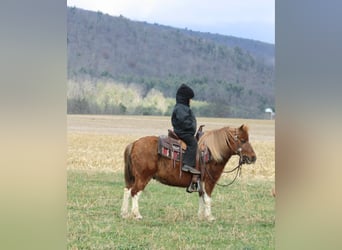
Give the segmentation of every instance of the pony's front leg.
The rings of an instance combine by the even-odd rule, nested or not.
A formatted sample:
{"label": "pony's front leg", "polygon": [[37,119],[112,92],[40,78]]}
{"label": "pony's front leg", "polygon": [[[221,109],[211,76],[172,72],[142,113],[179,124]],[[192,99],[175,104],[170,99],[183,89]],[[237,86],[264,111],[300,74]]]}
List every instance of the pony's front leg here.
{"label": "pony's front leg", "polygon": [[198,215],[200,219],[207,219],[205,220],[211,221],[215,220],[211,213],[211,197],[209,197],[205,191],[201,197],[200,196],[199,203],[199,208]]}
{"label": "pony's front leg", "polygon": [[131,196],[131,189],[125,188],[124,191],[123,201],[121,209],[121,214],[122,218],[128,218],[129,216],[128,208],[129,206],[129,199]]}
{"label": "pony's front leg", "polygon": [[139,191],[139,192],[135,194],[132,198],[132,213],[134,217],[134,218],[138,219],[142,219],[142,217],[139,211],[139,206],[138,201],[141,194],[141,191]]}

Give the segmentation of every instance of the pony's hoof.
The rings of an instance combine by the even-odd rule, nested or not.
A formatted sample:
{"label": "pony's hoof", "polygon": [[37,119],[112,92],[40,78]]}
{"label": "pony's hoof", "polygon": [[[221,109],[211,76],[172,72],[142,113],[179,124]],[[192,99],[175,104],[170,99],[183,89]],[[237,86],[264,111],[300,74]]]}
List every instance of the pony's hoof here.
{"label": "pony's hoof", "polygon": [[130,214],[128,213],[121,213],[121,217],[124,219],[126,219],[130,217]]}
{"label": "pony's hoof", "polygon": [[134,215],[134,219],[139,220],[141,220],[143,218],[139,213],[138,215]]}
{"label": "pony's hoof", "polygon": [[216,218],[212,216],[207,216],[206,219],[207,221],[211,222],[216,220]]}

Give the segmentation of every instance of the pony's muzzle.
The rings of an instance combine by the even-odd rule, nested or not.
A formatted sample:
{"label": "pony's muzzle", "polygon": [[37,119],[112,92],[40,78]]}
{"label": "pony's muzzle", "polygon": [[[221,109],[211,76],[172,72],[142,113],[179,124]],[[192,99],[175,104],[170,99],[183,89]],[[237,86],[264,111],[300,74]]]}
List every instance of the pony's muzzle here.
{"label": "pony's muzzle", "polygon": [[256,159],[256,156],[248,157],[250,156],[243,156],[242,159],[242,163],[250,164],[255,163]]}

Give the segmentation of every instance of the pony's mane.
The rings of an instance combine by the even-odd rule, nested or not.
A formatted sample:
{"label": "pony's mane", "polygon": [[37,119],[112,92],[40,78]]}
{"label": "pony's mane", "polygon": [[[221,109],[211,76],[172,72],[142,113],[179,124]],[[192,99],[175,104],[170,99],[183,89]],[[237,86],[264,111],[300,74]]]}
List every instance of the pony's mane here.
{"label": "pony's mane", "polygon": [[215,130],[207,131],[203,134],[198,143],[200,149],[204,146],[202,145],[207,146],[211,153],[211,155],[214,161],[219,162],[223,160],[227,153],[228,149],[228,147],[231,148],[230,142],[233,138],[233,134],[232,133],[235,129],[236,128],[223,127],[223,128]]}

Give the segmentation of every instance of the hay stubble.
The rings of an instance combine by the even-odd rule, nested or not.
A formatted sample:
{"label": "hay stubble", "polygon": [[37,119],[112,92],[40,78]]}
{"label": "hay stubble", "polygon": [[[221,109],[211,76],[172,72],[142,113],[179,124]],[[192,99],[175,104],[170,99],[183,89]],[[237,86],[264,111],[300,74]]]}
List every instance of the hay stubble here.
{"label": "hay stubble", "polygon": [[[123,171],[123,153],[127,144],[145,135],[159,135],[167,133],[167,129],[171,127],[170,120],[168,117],[124,116],[88,116],[68,115],[68,141],[67,168],[75,170],[87,170],[108,171],[118,173]],[[250,128],[250,141],[257,155],[257,160],[255,164],[243,167],[241,178],[265,178],[269,180],[274,179],[275,171],[274,121],[264,120],[248,120],[234,119],[212,118],[198,118],[199,124],[206,124],[205,130],[209,130],[219,128],[225,126],[238,126],[246,122]],[[232,168],[237,165],[238,157],[233,157],[227,164],[226,169]],[[222,178],[231,177],[223,174]]]}

